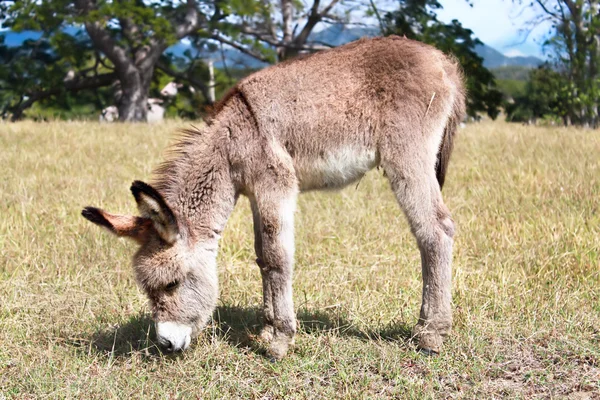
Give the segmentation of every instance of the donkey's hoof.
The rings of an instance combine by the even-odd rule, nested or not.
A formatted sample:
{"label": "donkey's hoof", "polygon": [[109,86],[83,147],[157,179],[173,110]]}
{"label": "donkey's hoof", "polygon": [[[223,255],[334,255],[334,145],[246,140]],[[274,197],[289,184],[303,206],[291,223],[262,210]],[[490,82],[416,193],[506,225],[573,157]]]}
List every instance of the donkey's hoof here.
{"label": "donkey's hoof", "polygon": [[269,357],[270,355],[270,361],[272,362],[280,360],[287,354],[289,346],[287,344],[279,343],[272,343],[269,347],[268,352]]}
{"label": "donkey's hoof", "polygon": [[419,353],[424,356],[431,357],[435,357],[439,355],[439,352],[431,349],[419,347],[418,350]]}
{"label": "donkey's hoof", "polygon": [[259,336],[261,341],[268,343],[272,341],[273,340],[274,332],[274,327],[271,325],[265,325],[262,330]]}
{"label": "donkey's hoof", "polygon": [[436,331],[427,328],[419,324],[414,327],[413,332],[413,336],[416,340],[418,349],[420,353],[425,354],[429,356],[436,355],[440,354],[443,342],[443,337]]}
{"label": "donkey's hoof", "polygon": [[279,360],[283,358],[287,353],[290,347],[294,342],[293,338],[291,338],[285,335],[275,335],[269,346],[268,350],[268,354],[272,359]]}

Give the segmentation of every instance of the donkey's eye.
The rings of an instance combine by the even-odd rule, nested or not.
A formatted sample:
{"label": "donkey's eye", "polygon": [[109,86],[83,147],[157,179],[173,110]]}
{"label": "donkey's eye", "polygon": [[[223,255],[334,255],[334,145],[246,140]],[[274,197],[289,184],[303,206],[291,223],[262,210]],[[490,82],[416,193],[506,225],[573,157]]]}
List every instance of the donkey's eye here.
{"label": "donkey's eye", "polygon": [[179,282],[177,281],[173,281],[166,285],[165,289],[168,290],[172,290],[178,286],[179,284]]}

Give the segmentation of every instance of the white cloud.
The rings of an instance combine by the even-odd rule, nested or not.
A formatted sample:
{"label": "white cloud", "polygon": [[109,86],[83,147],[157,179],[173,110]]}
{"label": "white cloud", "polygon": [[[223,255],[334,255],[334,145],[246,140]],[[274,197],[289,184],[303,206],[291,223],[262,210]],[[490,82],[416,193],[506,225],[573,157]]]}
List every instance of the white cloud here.
{"label": "white cloud", "polygon": [[514,48],[504,52],[503,54],[508,57],[526,56],[528,56],[521,51],[521,50]]}
{"label": "white cloud", "polygon": [[527,35],[524,30],[526,23],[534,17],[534,11],[531,7],[515,5],[511,0],[477,0],[473,2],[473,7],[470,7],[466,0],[439,0],[444,8],[438,14],[439,19],[445,22],[449,22],[453,19],[459,20],[463,26],[471,29],[482,42],[495,48],[501,52],[509,52],[520,51],[524,55],[542,56],[541,42],[549,29],[549,25],[540,25],[534,29]]}

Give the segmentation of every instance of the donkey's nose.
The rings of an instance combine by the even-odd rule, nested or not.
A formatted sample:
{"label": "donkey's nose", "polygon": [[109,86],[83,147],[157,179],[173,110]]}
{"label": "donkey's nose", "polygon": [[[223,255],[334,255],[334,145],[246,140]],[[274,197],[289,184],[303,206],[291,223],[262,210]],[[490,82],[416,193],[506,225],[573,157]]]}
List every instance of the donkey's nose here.
{"label": "donkey's nose", "polygon": [[172,352],[185,350],[190,345],[192,331],[192,327],[186,325],[173,322],[160,322],[156,324],[157,337],[158,341],[165,351]]}
{"label": "donkey's nose", "polygon": [[181,346],[176,344],[171,340],[164,338],[159,338],[159,343],[164,352],[171,353],[182,351],[186,349],[185,342]]}
{"label": "donkey's nose", "polygon": [[173,344],[170,340],[166,339],[163,343],[164,349],[168,352],[173,352],[174,350]]}

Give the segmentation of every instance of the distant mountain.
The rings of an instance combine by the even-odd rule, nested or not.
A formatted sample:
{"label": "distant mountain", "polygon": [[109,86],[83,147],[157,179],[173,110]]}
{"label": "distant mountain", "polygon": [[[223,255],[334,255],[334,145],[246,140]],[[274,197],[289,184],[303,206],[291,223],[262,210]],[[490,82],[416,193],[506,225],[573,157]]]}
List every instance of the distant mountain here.
{"label": "distant mountain", "polygon": [[[313,34],[309,37],[315,41],[334,46],[338,46],[364,37],[373,37],[379,35],[379,29],[370,27],[362,27],[346,28],[342,25],[333,25],[328,28]],[[542,64],[543,60],[533,56],[529,56],[525,57],[521,56],[511,57],[506,56],[488,45],[483,44],[476,46],[475,51],[478,55],[484,59],[484,66],[488,68],[496,68],[506,66],[518,66],[534,68]]]}
{"label": "distant mountain", "polygon": [[311,33],[308,39],[323,44],[331,46],[337,46],[357,40],[364,37],[374,37],[380,35],[380,29],[373,27],[355,27],[349,28],[341,24],[336,24],[330,26],[327,28],[320,31]]}
{"label": "distant mountain", "polygon": [[504,80],[527,81],[529,77],[531,71],[530,67],[514,65],[509,65],[496,68],[490,68],[491,72],[493,73],[497,80]]}
{"label": "distant mountain", "polygon": [[[221,51],[200,53],[182,41],[166,50],[172,54],[182,57],[188,49],[195,58],[212,58],[217,68],[224,68],[223,55],[228,68],[245,68],[258,69],[263,68],[266,64],[252,57],[234,49],[225,49],[221,55]],[[321,31],[312,33],[309,39],[316,42],[332,46],[337,46],[365,37],[373,37],[379,35],[379,29],[374,27],[355,27],[349,28],[337,23]],[[484,59],[484,65],[488,68],[495,68],[507,66],[520,66],[530,68],[535,68],[544,62],[540,59],[532,56],[525,57],[521,56],[511,57],[506,56],[492,47],[483,44],[476,47],[475,51]],[[18,46],[24,41],[30,39],[37,39],[42,35],[38,32],[28,31],[21,32],[0,31],[0,36],[4,36],[4,43],[9,46]],[[75,28],[67,28],[68,33],[73,34],[79,30]]]}
{"label": "distant mountain", "polygon": [[260,69],[270,65],[251,56],[234,49],[228,48],[224,48],[222,53],[218,50],[213,52],[205,51],[199,51],[191,47],[190,45],[180,42],[168,48],[166,53],[179,57],[185,57],[190,56],[193,58],[200,58],[205,60],[212,59],[214,62],[215,67],[221,69],[227,66],[227,68],[250,69]]}
{"label": "distant mountain", "polygon": [[[346,28],[342,25],[333,25],[328,28],[311,35],[310,39],[330,45],[336,46],[356,40],[362,37],[373,37],[379,35],[379,29],[371,27],[360,27]],[[488,45],[483,44],[476,46],[475,51],[478,55],[484,59],[484,66],[488,68],[496,68],[506,66],[518,66],[534,68],[542,64],[543,60],[533,56],[520,56],[512,57],[506,56]]]}
{"label": "distant mountain", "polygon": [[496,68],[510,66],[518,66],[530,68],[535,68],[542,64],[543,60],[533,56],[520,56],[510,57],[503,54],[491,47],[484,44],[476,46],[475,50],[479,56],[484,59],[484,66],[488,68]]}

